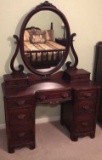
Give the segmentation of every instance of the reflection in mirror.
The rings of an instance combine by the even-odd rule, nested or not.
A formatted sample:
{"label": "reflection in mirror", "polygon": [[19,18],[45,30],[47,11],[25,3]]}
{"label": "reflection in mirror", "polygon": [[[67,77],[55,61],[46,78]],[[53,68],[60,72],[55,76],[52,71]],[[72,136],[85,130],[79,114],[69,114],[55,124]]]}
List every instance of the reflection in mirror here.
{"label": "reflection in mirror", "polygon": [[[32,68],[41,69],[45,69],[49,68],[51,69],[57,65],[58,65],[62,58],[64,53],[66,52],[66,41],[65,28],[64,28],[65,26],[62,20],[58,15],[51,11],[45,10],[46,11],[41,11],[36,14],[30,18],[30,19],[26,26],[24,33],[24,54],[26,57],[26,59]],[[63,39],[64,43],[60,43],[62,42]]]}

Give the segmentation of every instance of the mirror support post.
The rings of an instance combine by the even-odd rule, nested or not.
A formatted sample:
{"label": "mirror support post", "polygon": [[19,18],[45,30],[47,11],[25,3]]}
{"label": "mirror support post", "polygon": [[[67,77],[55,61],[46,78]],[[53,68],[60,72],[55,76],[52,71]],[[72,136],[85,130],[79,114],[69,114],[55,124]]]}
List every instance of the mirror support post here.
{"label": "mirror support post", "polygon": [[78,57],[73,45],[73,41],[74,41],[73,39],[76,35],[76,33],[73,33],[71,36],[71,40],[70,44],[71,50],[75,60],[73,65],[71,65],[71,61],[68,61],[66,64],[67,69],[75,69],[78,64]]}
{"label": "mirror support post", "polygon": [[20,69],[16,70],[14,67],[14,62],[18,53],[20,47],[20,43],[19,39],[17,35],[12,36],[16,39],[16,42],[14,43],[17,43],[16,49],[14,54],[12,58],[10,63],[10,67],[12,71],[12,74],[17,74],[15,75],[19,74],[23,74],[24,67],[22,67],[24,66],[20,64],[18,67]]}

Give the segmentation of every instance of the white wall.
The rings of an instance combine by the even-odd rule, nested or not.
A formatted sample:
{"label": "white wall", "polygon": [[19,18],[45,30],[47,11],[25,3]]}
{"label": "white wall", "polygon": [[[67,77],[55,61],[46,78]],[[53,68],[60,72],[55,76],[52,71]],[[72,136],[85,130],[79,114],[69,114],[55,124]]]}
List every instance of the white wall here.
{"label": "white wall", "polygon": [[[68,20],[71,29],[71,33],[75,32],[77,35],[75,39],[74,44],[76,50],[79,58],[79,61],[78,68],[83,68],[91,72],[92,74],[94,57],[95,46],[97,42],[102,40],[102,0],[66,0],[62,1],[56,0],[50,0],[50,2],[63,12]],[[15,34],[19,35],[20,28],[23,21],[28,12],[34,8],[38,4],[44,2],[41,0],[16,0],[18,1],[10,0],[0,0],[0,53],[0,81],[2,84],[3,80],[3,75],[6,74],[10,73],[9,62],[14,52],[15,48],[14,41],[12,37]],[[37,110],[37,117],[52,116],[59,115],[59,107],[55,107],[52,109],[51,107],[45,106],[47,107],[38,107]],[[0,89],[0,122],[1,124],[5,122],[4,113],[3,97],[2,93],[2,89]],[[22,61],[19,54],[16,63],[22,63]],[[27,69],[24,70],[27,71]]]}

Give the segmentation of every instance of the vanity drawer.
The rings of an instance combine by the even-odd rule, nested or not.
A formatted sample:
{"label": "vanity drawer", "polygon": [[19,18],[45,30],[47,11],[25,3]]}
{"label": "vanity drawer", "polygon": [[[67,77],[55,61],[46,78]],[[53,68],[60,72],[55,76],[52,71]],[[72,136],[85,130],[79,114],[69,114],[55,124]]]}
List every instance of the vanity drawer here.
{"label": "vanity drawer", "polygon": [[25,107],[29,106],[28,107],[33,105],[34,104],[34,100],[32,96],[26,96],[22,97],[17,97],[11,98],[13,97],[7,98],[6,99],[6,107],[22,107],[25,106],[23,107],[27,106]]}
{"label": "vanity drawer", "polygon": [[92,116],[87,117],[83,116],[84,117],[80,117],[76,120],[75,124],[76,122],[75,127],[75,132],[80,133],[84,132],[88,132],[89,130],[89,132],[93,130],[95,127],[95,117],[91,115]]}
{"label": "vanity drawer", "polygon": [[28,84],[28,80],[27,79],[24,79],[20,80],[12,80],[8,81],[10,80],[6,81],[5,80],[5,85],[8,86],[22,86],[20,85],[24,86]]}
{"label": "vanity drawer", "polygon": [[77,97],[79,99],[84,99],[82,100],[93,98],[97,98],[98,93],[97,90],[80,90],[79,92],[78,90]]}
{"label": "vanity drawer", "polygon": [[77,113],[80,114],[85,114],[92,113],[90,114],[95,113],[96,113],[96,101],[97,103],[96,99],[92,99],[94,100],[83,101],[79,101],[77,106],[76,109]]}
{"label": "vanity drawer", "polygon": [[14,145],[22,145],[23,143],[23,145],[27,143],[32,143],[30,142],[34,141],[34,134],[32,130],[28,130],[30,131],[23,131],[15,132],[11,132],[11,144]]}
{"label": "vanity drawer", "polygon": [[64,76],[66,80],[67,79],[71,82],[77,82],[88,81],[90,78],[90,72],[87,71],[82,69],[74,69],[72,70],[67,70],[64,72]]}
{"label": "vanity drawer", "polygon": [[72,95],[71,90],[66,90],[68,91],[44,91],[46,92],[43,91],[39,92],[41,91],[37,92],[36,93],[36,101],[40,103],[51,103],[49,104],[53,103],[57,103],[62,102],[66,100],[71,100],[72,99]]}
{"label": "vanity drawer", "polygon": [[89,80],[90,76],[90,74],[85,74],[81,75],[75,75],[71,77],[70,76],[70,80],[71,82],[75,81],[79,81],[83,80],[86,81],[84,80]]}
{"label": "vanity drawer", "polygon": [[4,79],[5,85],[6,87],[17,86],[27,86],[28,84],[28,76],[25,74],[6,74],[5,76],[4,74]]}
{"label": "vanity drawer", "polygon": [[28,126],[33,123],[34,117],[34,110],[30,107],[26,107],[28,108],[22,108],[16,109],[18,108],[14,109],[10,109],[8,110],[9,114],[9,121],[10,125],[21,125],[25,126],[23,125]]}

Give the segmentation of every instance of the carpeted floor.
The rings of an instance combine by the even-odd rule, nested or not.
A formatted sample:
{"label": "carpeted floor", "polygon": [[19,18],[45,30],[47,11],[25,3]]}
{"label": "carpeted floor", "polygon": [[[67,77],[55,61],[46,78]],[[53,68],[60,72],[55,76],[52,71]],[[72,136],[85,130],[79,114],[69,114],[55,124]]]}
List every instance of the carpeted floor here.
{"label": "carpeted floor", "polygon": [[70,140],[68,131],[65,127],[61,126],[59,122],[54,122],[52,123],[37,124],[36,127],[36,149],[32,150],[31,150],[28,148],[24,148],[16,149],[14,154],[9,154],[7,151],[6,134],[5,130],[0,130],[0,160],[102,160],[102,128],[98,125],[97,124],[96,131],[96,135],[94,139],[91,139],[91,138],[87,136],[82,138],[79,138],[77,142],[74,142]]}

